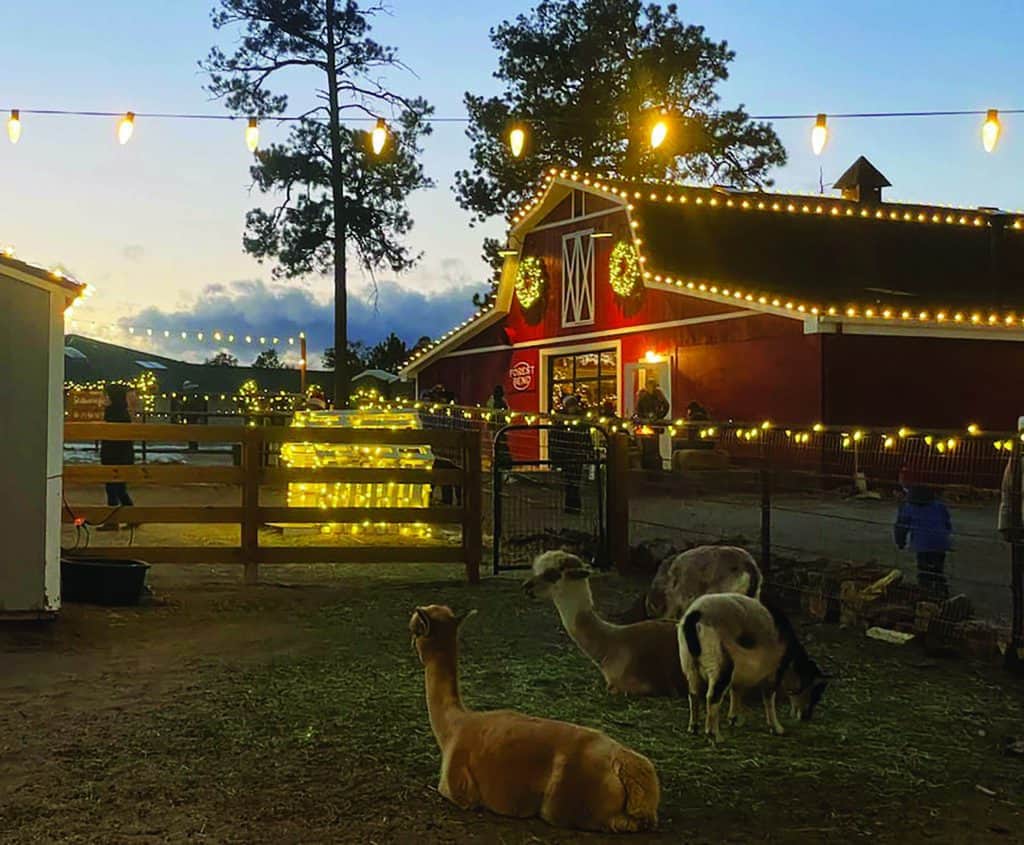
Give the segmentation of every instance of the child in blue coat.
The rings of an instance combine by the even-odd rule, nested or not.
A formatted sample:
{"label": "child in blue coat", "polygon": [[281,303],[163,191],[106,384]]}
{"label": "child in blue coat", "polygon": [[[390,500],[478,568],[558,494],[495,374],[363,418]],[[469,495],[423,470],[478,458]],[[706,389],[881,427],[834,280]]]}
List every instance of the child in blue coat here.
{"label": "child in blue coat", "polygon": [[945,555],[951,548],[952,523],[948,509],[937,497],[930,487],[915,485],[908,488],[905,500],[900,506],[894,528],[894,536],[897,547],[904,550],[909,539],[911,549],[917,556],[918,584],[938,599],[943,600],[948,598],[948,586],[944,572]]}

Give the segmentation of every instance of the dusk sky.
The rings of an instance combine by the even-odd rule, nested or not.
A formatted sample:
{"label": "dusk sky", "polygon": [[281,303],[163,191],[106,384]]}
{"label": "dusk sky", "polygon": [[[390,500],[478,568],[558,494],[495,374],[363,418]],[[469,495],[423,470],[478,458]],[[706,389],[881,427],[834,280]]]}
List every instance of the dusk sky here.
{"label": "dusk sky", "polygon": [[[250,192],[243,123],[138,120],[132,142],[118,146],[113,119],[25,116],[20,144],[0,143],[5,202],[0,213],[0,244],[14,244],[20,257],[49,267],[59,263],[98,290],[79,316],[109,322],[128,317],[159,328],[219,329],[282,336],[305,329],[319,348],[330,328],[329,283],[318,277],[282,285],[240,249],[244,215],[258,197]],[[1024,3],[1012,0],[829,3],[818,0],[695,0],[679,3],[685,21],[703,24],[712,38],[728,40],[737,54],[730,79],[721,89],[725,106],[743,103],[752,114],[949,109],[1022,108]],[[180,0],[174,3],[54,0],[46,4],[19,4],[18,13],[4,16],[2,114],[11,108],[219,112],[222,106],[209,101],[196,63],[215,42],[230,46],[209,24],[210,0]],[[869,157],[893,182],[887,198],[964,205],[993,205],[1015,210],[1024,204],[1024,115],[1004,116],[1001,142],[993,156],[981,150],[979,117],[832,121],[830,143],[820,161],[811,154],[806,121],[775,124],[791,156],[788,166],[774,174],[777,190],[817,191],[820,163],[827,186],[861,153]],[[485,289],[486,270],[479,258],[481,237],[502,231],[502,221],[473,229],[451,194],[452,173],[467,163],[467,143],[462,125],[440,123],[426,143],[425,166],[438,188],[414,196],[412,247],[424,253],[420,265],[398,280],[385,273],[378,311],[366,303],[353,306],[351,336],[372,342],[393,329],[408,340],[444,331],[470,313],[472,291]],[[493,93],[496,56],[488,39],[488,28],[533,6],[528,2],[478,3],[450,0],[391,0],[392,16],[379,19],[375,36],[396,46],[416,75],[395,75],[395,88],[428,98],[439,116],[463,116],[463,92]],[[285,131],[266,123],[262,139],[282,137]],[[355,297],[367,287],[356,273]]]}

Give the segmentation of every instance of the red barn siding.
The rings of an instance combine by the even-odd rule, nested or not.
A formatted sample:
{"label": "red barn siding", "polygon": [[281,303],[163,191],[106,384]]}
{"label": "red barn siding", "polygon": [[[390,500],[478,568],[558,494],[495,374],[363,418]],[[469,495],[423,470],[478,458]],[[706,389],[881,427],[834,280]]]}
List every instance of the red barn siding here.
{"label": "red barn siding", "polygon": [[1024,370],[1024,342],[861,335],[825,335],[824,340],[824,395],[825,421],[836,424],[932,426],[942,428],[962,428],[973,422],[991,430],[1015,429],[1017,417],[1024,414],[1024,392],[1020,378]]}

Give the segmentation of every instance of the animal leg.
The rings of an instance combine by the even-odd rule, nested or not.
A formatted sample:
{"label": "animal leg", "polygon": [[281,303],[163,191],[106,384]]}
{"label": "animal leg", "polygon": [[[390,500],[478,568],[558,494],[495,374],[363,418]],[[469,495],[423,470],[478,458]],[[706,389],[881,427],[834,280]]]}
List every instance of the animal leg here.
{"label": "animal leg", "polygon": [[744,720],[743,709],[741,698],[736,692],[734,688],[730,688],[729,692],[730,698],[730,705],[728,715],[728,722],[730,726],[734,726],[742,724]]}
{"label": "animal leg", "polygon": [[457,806],[465,810],[471,809],[479,805],[479,793],[475,781],[467,768],[460,767],[455,769],[451,768],[442,771],[441,777],[438,788],[440,794]]}
{"label": "animal leg", "polygon": [[708,710],[705,730],[707,734],[713,736],[716,741],[720,741],[721,737],[719,728],[721,703],[725,693],[731,689],[734,665],[732,660],[723,649],[717,675],[713,677],[709,675],[708,684],[707,706]]}
{"label": "animal leg", "polygon": [[776,689],[766,687],[762,689],[762,695],[765,711],[766,718],[770,731],[775,735],[781,736],[785,733],[784,729],[778,719],[776,708]]}
{"label": "animal leg", "polygon": [[689,733],[696,734],[700,731],[698,722],[699,712],[699,699],[692,685],[688,694],[689,706],[689,721],[687,729]]}

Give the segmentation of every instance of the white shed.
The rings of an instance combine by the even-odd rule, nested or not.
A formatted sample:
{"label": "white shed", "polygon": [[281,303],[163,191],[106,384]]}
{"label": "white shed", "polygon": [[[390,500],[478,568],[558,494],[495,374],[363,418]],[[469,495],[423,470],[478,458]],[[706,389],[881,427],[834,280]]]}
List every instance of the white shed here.
{"label": "white shed", "polygon": [[69,304],[84,291],[84,285],[0,253],[0,309],[6,329],[0,333],[0,441],[3,445],[3,457],[0,461],[0,497],[5,532],[0,547],[0,619],[48,616],[60,608],[60,546],[63,444],[64,312]]}

